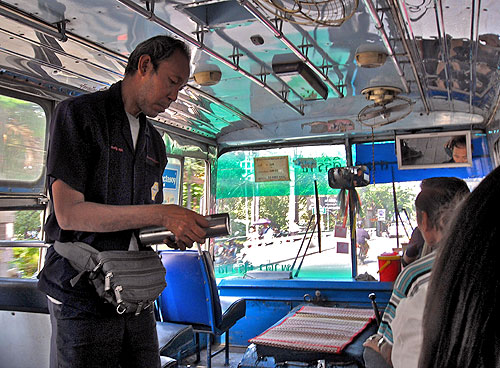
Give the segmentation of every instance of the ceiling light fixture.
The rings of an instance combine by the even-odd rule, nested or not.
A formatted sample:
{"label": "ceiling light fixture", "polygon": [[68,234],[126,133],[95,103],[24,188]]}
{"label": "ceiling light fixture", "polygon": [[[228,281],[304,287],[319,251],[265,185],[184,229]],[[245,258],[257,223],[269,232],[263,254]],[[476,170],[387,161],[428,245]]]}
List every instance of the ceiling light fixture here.
{"label": "ceiling light fixture", "polygon": [[[302,81],[304,81],[317,92],[317,94],[326,100],[328,96],[328,88],[325,83],[321,80],[313,70],[293,54],[283,54],[281,55],[277,55],[273,57],[272,66],[273,72],[275,73],[284,79],[290,79],[288,82],[293,85]],[[304,96],[305,99],[308,99],[308,96]]]}

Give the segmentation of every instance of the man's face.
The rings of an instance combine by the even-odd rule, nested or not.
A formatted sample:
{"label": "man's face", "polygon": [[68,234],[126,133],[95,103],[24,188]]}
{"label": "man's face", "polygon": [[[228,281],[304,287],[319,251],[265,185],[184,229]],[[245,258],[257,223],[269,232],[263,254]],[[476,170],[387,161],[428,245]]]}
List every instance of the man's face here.
{"label": "man's face", "polygon": [[459,163],[466,163],[468,162],[467,157],[467,150],[465,146],[461,147],[459,146],[455,146],[453,149],[453,154],[452,154],[454,162]]}
{"label": "man's face", "polygon": [[151,61],[147,64],[145,73],[140,80],[140,84],[137,90],[137,100],[140,110],[146,115],[150,117],[155,117],[160,113],[164,112],[177,97],[179,90],[182,89],[187,82],[190,72],[188,59],[181,51],[176,50],[169,58],[160,62],[155,72]]}

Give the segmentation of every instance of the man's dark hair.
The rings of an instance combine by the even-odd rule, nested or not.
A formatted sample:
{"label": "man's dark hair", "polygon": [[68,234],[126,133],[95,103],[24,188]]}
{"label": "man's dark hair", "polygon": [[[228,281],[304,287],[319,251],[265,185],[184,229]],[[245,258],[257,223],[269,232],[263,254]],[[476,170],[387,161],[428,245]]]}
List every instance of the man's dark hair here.
{"label": "man's dark hair", "polygon": [[466,139],[465,135],[460,135],[451,139],[449,143],[449,147],[452,151],[454,147],[465,147],[466,145]]}
{"label": "man's dark hair", "polygon": [[433,177],[427,178],[422,180],[420,186],[421,190],[430,188],[439,189],[445,189],[452,192],[465,192],[469,193],[470,191],[467,186],[464,180],[454,177]]}
{"label": "man's dark hair", "polygon": [[430,223],[434,227],[438,229],[442,228],[443,222],[441,221],[443,213],[444,212],[457,203],[470,192],[470,191],[465,182],[461,179],[454,177],[436,177],[432,178],[424,179],[421,184],[422,191],[420,192],[415,201],[415,206],[417,210],[417,219],[421,216],[421,212],[426,212]]}
{"label": "man's dark hair", "polygon": [[133,74],[137,71],[139,59],[143,55],[149,55],[155,72],[157,68],[161,61],[168,59],[177,49],[184,54],[189,61],[190,59],[190,53],[188,48],[184,42],[166,35],[159,35],[146,40],[140,43],[135,49],[130,56],[125,71],[125,75]]}

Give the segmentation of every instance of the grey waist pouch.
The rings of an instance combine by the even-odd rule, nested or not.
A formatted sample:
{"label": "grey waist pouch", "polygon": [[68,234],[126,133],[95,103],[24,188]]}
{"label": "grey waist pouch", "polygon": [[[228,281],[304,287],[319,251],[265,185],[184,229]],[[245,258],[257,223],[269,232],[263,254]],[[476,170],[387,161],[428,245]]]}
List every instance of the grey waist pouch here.
{"label": "grey waist pouch", "polygon": [[86,243],[78,242],[60,242],[56,241],[53,246],[56,252],[69,261],[69,263],[80,273],[70,281],[73,286],[82,279],[86,279],[93,285],[99,296],[116,307],[117,314],[132,313],[139,314],[143,310],[150,307],[166,286],[165,275],[165,270],[158,255],[152,251],[104,251],[100,252]]}

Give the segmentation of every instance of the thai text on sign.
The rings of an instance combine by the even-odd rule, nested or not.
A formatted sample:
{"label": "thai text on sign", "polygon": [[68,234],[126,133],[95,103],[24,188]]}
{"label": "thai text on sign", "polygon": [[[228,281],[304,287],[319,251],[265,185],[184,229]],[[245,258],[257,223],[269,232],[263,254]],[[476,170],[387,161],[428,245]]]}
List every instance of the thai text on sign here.
{"label": "thai text on sign", "polygon": [[255,182],[283,181],[290,181],[289,164],[289,160],[288,156],[278,156],[276,157],[262,157],[254,158]]}

